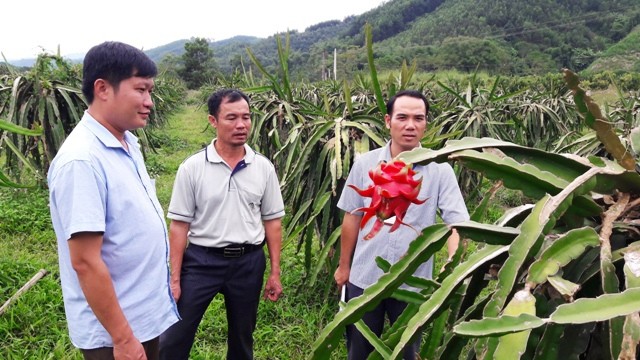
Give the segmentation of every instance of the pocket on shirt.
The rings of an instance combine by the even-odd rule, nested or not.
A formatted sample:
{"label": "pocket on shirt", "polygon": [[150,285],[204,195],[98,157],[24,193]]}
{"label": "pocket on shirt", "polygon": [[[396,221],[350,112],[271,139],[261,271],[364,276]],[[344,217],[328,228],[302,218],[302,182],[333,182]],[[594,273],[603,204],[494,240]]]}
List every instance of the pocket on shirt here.
{"label": "pocket on shirt", "polygon": [[258,194],[248,191],[243,191],[242,194],[244,200],[246,204],[246,207],[242,213],[244,220],[250,222],[255,223],[261,221],[261,205],[262,195]]}

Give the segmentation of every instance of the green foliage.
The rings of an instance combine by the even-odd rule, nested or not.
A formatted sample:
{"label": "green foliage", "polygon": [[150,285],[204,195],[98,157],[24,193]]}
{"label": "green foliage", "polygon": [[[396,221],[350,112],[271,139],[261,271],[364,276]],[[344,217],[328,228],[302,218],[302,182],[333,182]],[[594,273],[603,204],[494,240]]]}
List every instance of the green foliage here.
{"label": "green foliage", "polygon": [[[620,28],[616,31],[615,38],[623,37],[620,41],[608,48],[603,53],[599,55],[595,62],[589,66],[588,70],[592,72],[605,71],[613,68],[619,71],[633,71],[638,72],[639,61],[637,55],[640,51],[640,26],[636,26],[632,31],[625,28]],[[625,19],[630,22],[634,20],[636,24],[640,23],[640,10],[631,16],[623,15],[619,16],[616,20],[621,19]]]}
{"label": "green foliage", "polygon": [[[609,135],[611,129],[597,124],[606,121],[599,109],[578,86],[578,81],[572,73],[565,71],[565,76],[578,110],[590,125],[603,134],[598,136],[613,153],[616,163],[604,158],[570,158],[548,152],[491,139],[466,138],[456,141],[451,140],[440,150],[417,149],[401,155],[403,160],[413,163],[455,160],[493,180],[499,180],[508,188],[519,190],[538,203],[526,209],[522,216],[501,220],[499,225],[467,224],[454,225],[462,236],[484,244],[479,247],[508,246],[508,256],[489,260],[476,257],[478,252],[458,260],[452,273],[444,272],[438,280],[439,286],[421,305],[418,312],[407,310],[395,328],[404,329],[399,337],[388,331],[381,336],[385,346],[377,346],[375,350],[385,358],[397,359],[407,341],[422,328],[436,325],[434,314],[450,311],[444,333],[453,328],[455,335],[446,337],[438,344],[441,356],[448,356],[451,345],[459,349],[473,340],[470,358],[558,358],[561,351],[565,356],[576,357],[586,354],[600,354],[600,358],[617,358],[623,351],[631,358],[635,357],[637,318],[623,316],[640,312],[636,288],[632,285],[625,290],[623,284],[635,284],[635,273],[615,271],[615,264],[621,261],[620,253],[633,254],[625,258],[625,263],[640,257],[634,244],[639,238],[634,229],[621,225],[636,218],[635,205],[628,201],[640,192],[640,177],[635,170],[636,158],[629,163],[629,153],[616,150],[620,143],[618,137]],[[500,268],[495,286],[489,286],[483,276],[471,277],[458,298],[437,297],[439,291],[451,292],[457,279],[450,278],[467,266],[482,269],[481,275],[496,265]],[[328,350],[323,344],[331,340],[330,334],[346,324],[333,321],[322,333],[314,348]],[[605,321],[607,326],[589,326],[579,335],[574,334],[577,325]],[[403,278],[405,282],[414,281],[391,268],[385,276]],[[595,201],[592,191],[608,196],[611,200],[607,202]],[[471,289],[486,289],[489,297],[479,298]],[[351,302],[344,308],[356,313],[362,304]],[[563,337],[563,350],[551,344]],[[420,239],[412,244],[427,241],[428,227]],[[588,347],[581,344],[585,337],[592,339]],[[605,345],[593,340],[608,337]],[[376,344],[380,339],[373,337],[371,341]],[[380,281],[371,287],[382,286]],[[348,322],[359,321],[357,317]]]}
{"label": "green foliage", "polygon": [[155,85],[152,94],[152,99],[154,104],[152,110],[149,123],[149,128],[158,128],[163,126],[167,121],[169,116],[179,109],[184,102],[187,92],[183,82],[178,78],[166,73],[161,73],[155,80]]}
{"label": "green foliage", "polygon": [[48,192],[38,188],[27,190],[18,190],[6,189],[0,190],[0,201],[3,205],[0,209],[0,232],[10,234],[28,234],[49,229],[50,225],[50,221],[48,203]]}
{"label": "green foliage", "polygon": [[[34,67],[24,75],[15,73],[10,77],[4,79],[4,83],[0,84],[0,117],[5,118],[10,123],[21,128],[32,130],[32,134],[25,134],[15,130],[0,130],[0,153],[4,153],[7,173],[17,179],[28,169],[40,182],[44,181],[45,174],[51,161],[67,135],[79,120],[86,105],[80,90],[79,69],[57,55],[40,54]],[[42,136],[33,136],[33,132],[41,132]]]}
{"label": "green foliage", "polygon": [[183,64],[178,71],[179,75],[186,82],[188,89],[196,89],[208,82],[212,82],[216,69],[216,64],[213,51],[210,47],[207,39],[196,37],[185,43],[184,48],[185,51],[181,58]]}
{"label": "green foliage", "polygon": [[443,40],[434,56],[431,58],[430,65],[435,69],[455,69],[468,72],[472,72],[478,69],[484,69],[496,73],[514,73],[514,69],[512,49],[504,44],[500,44],[494,40],[481,39],[467,36],[459,36],[457,37],[450,37]]}

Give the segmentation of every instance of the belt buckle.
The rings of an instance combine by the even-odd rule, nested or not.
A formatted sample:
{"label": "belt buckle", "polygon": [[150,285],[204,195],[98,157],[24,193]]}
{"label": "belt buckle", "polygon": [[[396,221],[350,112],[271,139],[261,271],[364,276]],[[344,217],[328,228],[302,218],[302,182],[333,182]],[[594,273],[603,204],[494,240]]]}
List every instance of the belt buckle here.
{"label": "belt buckle", "polygon": [[226,247],[228,248],[224,248],[223,256],[225,257],[232,258],[239,257],[243,255],[244,253],[244,247],[238,247],[232,248]]}

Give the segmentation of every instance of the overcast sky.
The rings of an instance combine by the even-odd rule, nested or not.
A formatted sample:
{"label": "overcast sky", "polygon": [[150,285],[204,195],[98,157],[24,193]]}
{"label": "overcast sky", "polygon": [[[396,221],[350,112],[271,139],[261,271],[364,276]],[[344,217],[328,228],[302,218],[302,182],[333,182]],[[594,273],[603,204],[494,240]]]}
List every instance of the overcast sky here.
{"label": "overcast sky", "polygon": [[202,37],[214,40],[222,40],[238,35],[265,37],[288,30],[297,30],[301,32],[310,25],[329,20],[341,20],[350,15],[359,15],[380,5],[384,0],[197,0],[179,0],[170,2],[142,0],[81,1],[77,0],[9,0],[2,3],[2,30],[0,34],[0,51],[9,60],[35,57],[44,49],[50,52],[56,52],[59,45],[62,55],[83,53],[96,44],[106,41],[121,41],[146,50],[178,40],[194,37]]}

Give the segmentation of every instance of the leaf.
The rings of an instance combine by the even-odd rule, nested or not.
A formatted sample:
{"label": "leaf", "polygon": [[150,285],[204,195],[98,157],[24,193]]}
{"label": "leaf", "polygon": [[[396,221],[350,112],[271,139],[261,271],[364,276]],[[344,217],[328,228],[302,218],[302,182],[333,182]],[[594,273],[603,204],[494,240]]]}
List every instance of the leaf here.
{"label": "leaf", "polygon": [[544,210],[551,201],[551,197],[547,196],[538,202],[530,214],[522,224],[520,235],[514,240],[509,248],[509,256],[499,271],[497,289],[493,296],[487,305],[484,310],[484,317],[495,317],[499,315],[506,302],[507,297],[511,293],[516,281],[519,269],[521,268],[528,257],[531,250],[540,239],[546,225],[551,219],[542,215]]}
{"label": "leaf", "polygon": [[508,245],[520,234],[520,230],[515,228],[480,223],[472,221],[466,221],[458,223],[452,225],[460,234],[462,238],[468,238],[475,241],[495,245]]}
{"label": "leaf", "polygon": [[423,347],[421,350],[420,355],[422,359],[432,359],[436,358],[436,352],[443,339],[447,332],[447,321],[451,311],[450,310],[446,311],[443,311],[435,320]]}
{"label": "leaf", "polygon": [[369,342],[373,346],[375,350],[383,356],[383,358],[388,358],[390,353],[390,349],[376,336],[364,322],[363,320],[358,320],[354,325],[360,332]]}
{"label": "leaf", "polygon": [[640,315],[637,313],[633,313],[626,316],[624,327],[624,335],[623,339],[621,352],[618,359],[637,359],[637,354],[636,352],[637,346],[640,341]]}
{"label": "leaf", "polygon": [[583,254],[586,248],[592,246],[598,246],[600,243],[599,237],[594,228],[586,228],[575,229],[570,231],[566,234],[553,242],[551,246],[545,250],[529,268],[529,273],[527,278],[527,282],[536,284],[540,284],[546,281],[548,277],[557,273],[559,269],[578,257]]}
{"label": "leaf", "polygon": [[521,314],[517,316],[506,316],[484,318],[479,320],[473,320],[456,325],[453,329],[454,333],[461,335],[476,337],[495,336],[518,332],[526,330],[530,330],[544,325],[546,321],[530,314]]}
{"label": "leaf", "polygon": [[547,279],[550,285],[551,285],[561,294],[568,297],[573,297],[578,290],[581,289],[579,285],[564,279],[558,276],[549,276]]}
{"label": "leaf", "polygon": [[319,274],[323,267],[329,256],[329,252],[332,250],[334,245],[340,237],[341,230],[341,226],[338,226],[331,234],[322,248],[317,260],[314,268],[311,273],[309,280],[309,286],[313,286],[316,282]]}
{"label": "leaf", "polygon": [[631,130],[629,136],[630,142],[632,149],[636,155],[640,155],[640,126],[636,127]]}
{"label": "leaf", "polygon": [[[462,161],[468,167],[481,172],[490,179],[502,180],[506,188],[521,190],[526,195],[538,199],[547,194],[555,195],[559,193],[568,186],[569,182],[551,173],[543,171],[533,165],[517,163],[514,159],[507,157],[502,158],[492,153],[482,153],[472,150],[464,150],[451,155],[449,159],[454,159]],[[576,205],[571,208],[574,213],[583,216],[591,216],[600,214],[601,208],[591,198],[585,197],[576,197]],[[579,186],[586,187],[589,191],[596,183],[596,179],[592,178],[585,184]],[[581,190],[581,194],[587,191]]]}
{"label": "leaf", "polygon": [[547,324],[547,325],[541,338],[536,347],[535,354],[535,359],[561,359],[558,355],[560,346],[565,347],[566,345],[565,341],[559,340],[563,334],[565,326],[554,324]]}
{"label": "leaf", "polygon": [[596,298],[581,298],[572,303],[560,305],[551,315],[549,319],[554,323],[563,324],[582,324],[597,321],[605,321],[620,316],[625,316],[632,313],[640,311],[640,288],[632,288],[620,293],[602,295]]}
{"label": "leaf", "polygon": [[399,342],[395,346],[391,358],[397,358],[405,347],[417,333],[437,312],[458,285],[484,263],[500,255],[508,250],[507,246],[488,245],[469,256],[468,260],[460,264],[453,270],[451,274],[444,279],[441,285],[429,298],[425,303],[421,305],[418,312],[408,323]]}
{"label": "leaf", "polygon": [[37,136],[42,135],[42,130],[40,129],[33,130],[22,127],[1,119],[0,120],[0,130],[8,131],[16,134],[28,136]]}
{"label": "leaf", "polygon": [[381,276],[375,284],[364,290],[363,295],[351,300],[320,333],[312,346],[312,359],[328,359],[342,337],[345,326],[361,318],[368,309],[377,305],[382,299],[392,294],[403,282],[405,277],[412,275],[419,266],[443,246],[450,234],[448,227],[443,224],[437,224],[425,228],[417,239],[411,243],[406,255],[392,266],[389,272]]}
{"label": "leaf", "polygon": [[287,228],[288,230],[283,237],[285,239],[289,239],[289,241],[291,236],[292,238],[291,231],[294,225],[296,225],[300,219],[310,206],[312,203],[314,199],[312,198],[310,199],[309,199],[303,204],[299,207],[296,213],[290,222],[287,223]]}
{"label": "leaf", "polygon": [[373,85],[375,97],[378,105],[378,109],[381,114],[386,114],[386,105],[382,93],[375,66],[374,59],[373,49],[372,30],[371,24],[366,23],[364,28],[367,53],[368,64],[370,69],[371,78]]}
{"label": "leaf", "polygon": [[409,290],[401,289],[397,289],[392,293],[391,298],[404,302],[409,303],[420,305],[424,303],[426,299],[425,295]]}
{"label": "leaf", "polygon": [[372,140],[378,145],[380,146],[384,146],[387,142],[383,139],[377,134],[369,127],[366,125],[357,122],[351,121],[344,121],[343,126],[348,127],[354,127],[362,131],[363,132]]}
{"label": "leaf", "polygon": [[573,93],[576,106],[580,113],[585,117],[585,121],[587,125],[595,130],[599,139],[603,144],[608,152],[627,170],[635,170],[636,161],[626,149],[615,132],[611,124],[603,116],[599,107],[593,100],[579,85],[579,80],[577,76],[568,69],[563,69],[564,78],[569,88]]}
{"label": "leaf", "polygon": [[534,207],[534,204],[525,204],[506,210],[505,212],[496,222],[497,225],[502,226],[508,226],[512,227],[517,226],[525,219]]}
{"label": "leaf", "polygon": [[24,188],[28,188],[32,186],[30,186],[22,185],[15,182],[14,182],[1,171],[0,172],[0,187]]}

